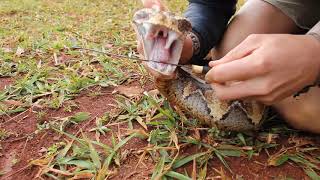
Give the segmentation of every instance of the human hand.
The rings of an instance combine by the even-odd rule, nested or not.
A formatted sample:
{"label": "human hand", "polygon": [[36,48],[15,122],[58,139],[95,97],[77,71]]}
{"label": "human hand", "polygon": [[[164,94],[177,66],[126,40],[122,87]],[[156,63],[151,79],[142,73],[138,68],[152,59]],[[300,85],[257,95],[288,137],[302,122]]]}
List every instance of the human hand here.
{"label": "human hand", "polygon": [[300,90],[307,85],[313,84],[320,72],[320,43],[313,37],[308,35],[263,34],[259,35],[251,35],[220,60],[210,62],[209,66],[213,67],[206,75],[206,81],[214,86],[218,97],[223,100],[244,99],[251,99],[259,101],[266,104],[272,104],[289,96]]}
{"label": "human hand", "polygon": [[143,5],[143,7],[147,8],[151,8],[158,9],[162,11],[166,9],[164,5],[161,1],[162,0],[141,0],[141,1]]}

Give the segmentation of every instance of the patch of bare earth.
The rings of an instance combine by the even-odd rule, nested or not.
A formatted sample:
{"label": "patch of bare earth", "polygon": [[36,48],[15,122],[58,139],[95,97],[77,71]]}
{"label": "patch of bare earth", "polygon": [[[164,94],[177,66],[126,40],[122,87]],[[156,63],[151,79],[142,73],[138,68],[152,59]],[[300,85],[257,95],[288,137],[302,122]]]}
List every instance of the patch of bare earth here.
{"label": "patch of bare earth", "polygon": [[[3,123],[2,128],[11,133],[9,138],[1,142],[0,168],[6,171],[2,179],[13,179],[26,180],[35,178],[39,170],[37,167],[27,167],[28,163],[31,159],[36,159],[44,155],[41,151],[42,148],[47,148],[53,144],[62,141],[65,137],[51,130],[28,136],[28,134],[32,134],[36,129],[36,125],[39,121],[35,113],[30,109],[25,112],[17,115],[11,119],[6,117],[2,117]],[[288,163],[279,167],[271,167],[267,166],[268,154],[262,151],[259,156],[255,156],[249,160],[245,157],[237,158],[233,158],[227,157],[226,159],[234,174],[230,173],[217,158],[210,160],[208,166],[208,176],[213,178],[217,176],[217,171],[222,169],[226,176],[234,178],[239,177],[246,179],[276,179],[281,177],[285,178],[290,177],[296,179],[308,179],[302,169],[293,164]],[[66,130],[74,134],[82,127],[84,131],[95,127],[95,117],[101,117],[104,113],[112,110],[116,104],[112,92],[115,90],[112,88],[106,88],[99,90],[101,95],[95,96],[90,95],[90,92],[97,90],[93,89],[82,93],[78,97],[73,100],[78,106],[72,113],[64,111],[63,108],[56,110],[46,110],[46,119],[49,120],[55,117],[62,117],[69,116],[77,112],[85,111],[91,113],[91,119],[77,125],[72,126]],[[150,179],[155,163],[148,155],[138,164],[141,152],[148,144],[147,140],[135,138],[127,143],[121,150],[122,154],[126,153],[122,160],[122,164],[115,173],[112,179]],[[111,126],[113,134],[121,134],[126,133],[127,125]],[[195,154],[198,150],[194,147],[187,147],[182,150],[182,154]],[[100,137],[102,142],[111,145],[111,133],[109,132],[106,136]],[[192,163],[183,167],[190,175],[192,171]],[[282,147],[278,147],[269,152],[271,154],[276,152]],[[277,140],[284,143],[288,140],[284,137]],[[141,129],[140,125],[134,124],[134,129]],[[153,89],[148,84],[146,89]],[[88,136],[94,137],[94,132]],[[136,86],[135,82],[130,86]],[[10,82],[10,78],[6,81]]]}
{"label": "patch of bare earth", "polygon": [[5,87],[10,85],[13,81],[12,78],[8,77],[0,77],[0,91],[4,89],[5,89]]}

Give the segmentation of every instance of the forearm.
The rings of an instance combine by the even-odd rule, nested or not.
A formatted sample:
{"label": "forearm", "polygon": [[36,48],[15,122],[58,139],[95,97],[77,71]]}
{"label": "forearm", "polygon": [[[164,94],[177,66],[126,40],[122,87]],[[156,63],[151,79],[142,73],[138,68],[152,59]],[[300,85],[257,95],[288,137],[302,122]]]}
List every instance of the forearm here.
{"label": "forearm", "polygon": [[[313,38],[317,39],[317,40],[319,44],[319,48],[320,46],[320,21],[306,34],[309,35],[313,36]],[[315,84],[319,86],[320,88],[320,70],[318,76],[318,77]],[[316,57],[319,58],[319,68],[320,66],[320,57]]]}
{"label": "forearm", "polygon": [[[181,58],[186,58],[193,55],[193,59],[201,59],[206,56],[209,51],[219,40],[223,34],[229,20],[235,11],[236,0],[223,0],[225,1],[217,0],[213,0],[209,1],[205,0],[189,0],[189,5],[185,15],[190,21],[193,28],[193,32],[196,36],[199,41],[199,50],[195,49],[194,50],[193,54],[189,51],[186,56]],[[192,42],[190,36],[188,36],[186,44],[190,46]]]}

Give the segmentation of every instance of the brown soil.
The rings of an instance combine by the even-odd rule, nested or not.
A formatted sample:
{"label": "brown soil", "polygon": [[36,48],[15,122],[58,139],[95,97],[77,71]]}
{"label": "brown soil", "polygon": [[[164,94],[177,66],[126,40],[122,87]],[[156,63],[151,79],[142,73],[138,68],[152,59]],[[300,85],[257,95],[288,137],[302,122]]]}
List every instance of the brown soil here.
{"label": "brown soil", "polygon": [[[0,169],[7,171],[5,176],[1,176],[3,180],[8,174],[13,174],[8,179],[13,179],[26,180],[34,178],[38,172],[38,168],[32,167],[24,169],[30,160],[38,158],[43,155],[40,151],[42,147],[48,147],[57,142],[63,141],[63,137],[52,131],[48,131],[34,135],[28,138],[27,135],[35,131],[38,120],[35,113],[31,109],[12,119],[8,117],[2,117],[2,122],[0,127],[11,133],[10,137],[1,142],[0,151]],[[217,158],[212,159],[208,166],[208,171],[209,177],[214,177],[218,175],[213,168],[220,170],[222,168],[226,175],[233,178],[242,177],[245,179],[276,179],[290,177],[296,179],[308,179],[302,169],[292,164],[287,163],[280,167],[272,167],[266,166],[268,157],[267,152],[261,152],[259,156],[254,157],[250,160],[244,157],[240,158],[228,158],[226,159],[235,175],[230,174],[224,167]],[[125,151],[129,151],[129,153],[113,179],[148,179],[152,173],[154,165],[151,159],[146,157],[143,162],[136,166],[140,155],[137,151],[147,146],[147,141],[142,139],[134,138],[120,150]],[[85,111],[91,113],[91,118],[102,116],[104,112],[109,111],[115,107],[116,103],[112,94],[113,89],[101,89],[102,96],[90,96],[89,91],[84,92],[73,101],[80,107],[71,113],[65,112],[62,108],[58,110],[47,110],[46,118],[59,117],[63,117],[68,116],[77,112]],[[0,82],[0,90],[12,81],[8,78],[2,78]],[[79,128],[84,126],[87,121],[66,130],[70,132],[77,132]],[[94,120],[89,120],[90,123],[83,129],[89,129],[95,126]],[[187,154],[198,151],[195,148],[188,148]],[[192,165],[185,166],[190,175],[192,171]],[[110,144],[110,141],[107,137],[102,140],[105,143]],[[113,129],[116,134],[118,130],[115,126]],[[135,124],[135,128],[141,128],[139,125]],[[152,89],[150,85],[144,89]],[[100,89],[93,89],[94,92]],[[286,141],[284,137],[281,140]],[[126,128],[123,124],[122,128]],[[275,153],[278,149],[274,149]]]}
{"label": "brown soil", "polygon": [[4,88],[12,83],[12,79],[10,78],[1,78],[0,76],[0,91],[4,89]]}

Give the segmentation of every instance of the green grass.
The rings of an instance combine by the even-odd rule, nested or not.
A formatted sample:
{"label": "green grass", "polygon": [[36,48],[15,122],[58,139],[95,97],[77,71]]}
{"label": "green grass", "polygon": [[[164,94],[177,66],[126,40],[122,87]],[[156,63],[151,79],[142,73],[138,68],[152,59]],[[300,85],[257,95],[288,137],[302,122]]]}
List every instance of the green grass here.
{"label": "green grass", "polygon": [[[60,108],[65,101],[72,98],[81,91],[95,85],[107,86],[119,84],[131,77],[125,76],[137,66],[126,59],[113,59],[102,55],[89,52],[82,52],[70,50],[74,46],[78,46],[99,49],[104,49],[109,52],[125,54],[132,53],[134,46],[134,34],[131,30],[130,18],[137,5],[134,1],[127,1],[122,3],[127,4],[127,8],[120,8],[120,4],[115,1],[102,2],[82,1],[76,3],[69,1],[40,1],[27,0],[23,1],[0,1],[0,13],[2,16],[0,43],[1,70],[0,74],[3,76],[13,76],[16,80],[14,84],[0,94],[0,100],[16,100],[22,102],[25,108],[34,104],[48,106],[52,108]],[[17,112],[13,109],[2,105],[0,110],[0,114],[8,114]],[[122,67],[126,67],[126,71],[120,71]],[[47,99],[42,99],[43,96],[51,97]]]}
{"label": "green grass", "polygon": [[[76,98],[80,93],[93,87],[112,87],[128,81],[138,81],[141,85],[151,81],[145,70],[140,64],[127,59],[116,59],[92,52],[82,51],[71,49],[75,46],[90,48],[123,55],[135,54],[136,45],[134,32],[131,27],[131,18],[133,14],[140,6],[139,1],[129,0],[109,0],[105,1],[89,0],[1,0],[0,5],[0,77],[10,77],[14,80],[10,86],[0,92],[0,115],[9,118],[32,107],[43,109],[37,113],[37,119],[43,119],[46,115],[46,109],[63,109],[69,113],[78,105],[66,103]],[[244,157],[249,158],[278,145],[273,142],[268,142],[264,139],[272,134],[277,135],[281,134],[292,135],[297,133],[282,126],[268,129],[258,135],[258,140],[255,136],[239,133],[221,132],[214,128],[200,129],[196,120],[185,118],[172,109],[162,97],[144,95],[137,99],[132,99],[121,96],[114,96],[118,104],[119,113],[113,114],[107,111],[104,116],[95,118],[94,127],[86,131],[82,129],[73,134],[65,130],[66,126],[71,127],[75,124],[90,122],[92,117],[85,112],[47,122],[39,123],[35,134],[52,129],[56,132],[68,138],[68,140],[53,144],[48,148],[45,156],[30,162],[30,166],[37,166],[41,168],[41,176],[55,179],[63,177],[81,177],[102,179],[112,176],[123,163],[121,148],[134,138],[142,138],[150,145],[142,152],[138,164],[147,156],[151,157],[155,166],[151,179],[189,179],[193,177],[200,179],[205,179],[207,172],[208,161],[212,159],[219,159],[227,171],[234,173],[225,159],[231,157]],[[313,158],[313,153],[319,151],[310,144],[298,145],[293,143],[293,148],[286,151],[281,151],[270,159],[269,165],[278,166],[288,161],[294,162],[302,167],[310,177],[317,178],[319,159]],[[128,134],[118,137],[116,133],[106,126],[114,123],[124,123],[128,125]],[[185,9],[186,1],[167,1],[171,11],[181,12]],[[196,147],[197,153],[188,155],[182,154],[181,150],[189,146]],[[197,171],[192,173],[184,172],[184,165],[192,163]],[[0,139],[5,139],[11,134],[4,129],[0,129]],[[111,144],[107,145],[100,142],[103,138],[111,139]],[[198,137],[200,131],[207,135],[205,140]],[[139,124],[146,129],[134,129],[133,124]],[[91,132],[95,133],[94,139],[87,136]],[[91,95],[99,96],[99,92]],[[134,74],[139,74],[138,79]]]}

